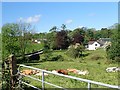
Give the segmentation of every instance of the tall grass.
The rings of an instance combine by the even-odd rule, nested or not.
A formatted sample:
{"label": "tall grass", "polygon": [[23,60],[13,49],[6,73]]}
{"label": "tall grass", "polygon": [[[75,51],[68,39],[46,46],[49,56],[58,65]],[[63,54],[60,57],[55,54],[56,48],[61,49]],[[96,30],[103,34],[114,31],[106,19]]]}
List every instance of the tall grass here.
{"label": "tall grass", "polygon": [[31,43],[33,44],[29,44],[26,48],[26,53],[30,53],[34,50],[35,51],[39,50],[43,48],[43,43],[40,44],[36,43]]}
{"label": "tall grass", "polygon": [[[63,56],[65,60],[63,61],[50,61],[35,63],[24,63],[27,65],[43,69],[48,69],[49,71],[54,70],[63,69],[74,68],[80,70],[88,70],[89,72],[89,74],[84,76],[85,75],[78,75],[73,73],[69,73],[69,75],[74,76],[81,78],[92,80],[99,82],[102,82],[107,84],[118,85],[118,73],[116,72],[112,72],[110,73],[106,72],[106,68],[112,66],[118,66],[118,64],[116,63],[106,64],[106,60],[107,60],[105,55],[106,55],[104,50],[102,49],[98,49],[100,50],[92,51],[85,51],[84,54],[88,54],[83,58],[85,59],[78,58],[74,59],[69,57],[64,53],[66,53],[65,49],[64,51],[57,51],[51,52],[55,55],[61,55]],[[74,80],[62,77],[51,75],[47,76],[45,78],[46,81],[51,82],[54,84],[62,86],[66,88],[83,88],[87,87],[87,84],[83,82],[81,82]],[[27,80],[30,80],[30,83],[36,86],[41,87],[41,84],[39,83],[35,83],[37,82],[30,79]],[[99,60],[93,60],[93,58],[90,58],[95,56],[97,55],[102,58],[97,59]],[[103,88],[105,87],[94,85],[91,86],[94,87]],[[45,86],[48,88],[54,88],[48,85]],[[41,78],[40,76],[37,78]]]}

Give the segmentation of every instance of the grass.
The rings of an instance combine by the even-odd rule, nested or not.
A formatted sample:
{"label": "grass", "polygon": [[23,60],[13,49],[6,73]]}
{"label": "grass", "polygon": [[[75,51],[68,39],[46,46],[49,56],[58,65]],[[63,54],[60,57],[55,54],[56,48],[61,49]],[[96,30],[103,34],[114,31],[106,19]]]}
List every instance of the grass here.
{"label": "grass", "polygon": [[[70,57],[69,57],[64,53],[66,53],[65,49],[64,51],[57,51],[51,52],[55,55],[62,55],[64,57],[64,61],[51,61],[32,63],[24,63],[27,65],[43,69],[46,69],[46,67],[49,71],[57,69],[63,69],[74,68],[80,70],[88,70],[89,72],[89,74],[84,76],[82,75],[78,75],[71,73],[69,73],[69,75],[74,76],[81,78],[92,80],[99,82],[100,82],[113,85],[118,85],[118,73],[116,72],[111,73],[107,73],[106,70],[107,67],[118,66],[118,64],[116,63],[107,63],[106,55],[104,50],[103,49],[99,49],[95,51],[86,51],[83,53],[87,56],[83,57],[83,59],[79,58],[74,59]],[[45,77],[45,81],[47,81],[57,85],[59,85],[66,88],[81,88],[81,87],[83,88],[87,87],[87,83],[81,82],[74,80],[58,76],[55,76],[50,74],[50,75]],[[33,85],[38,86],[36,87],[41,87],[41,83],[39,81],[39,83],[30,79],[26,78],[26,79],[31,81],[29,82]],[[96,60],[95,60],[91,57],[93,57],[97,56],[102,57],[100,58]],[[104,88],[102,86],[92,85],[92,87]],[[45,86],[48,88],[54,88],[48,85]],[[41,78],[40,76],[36,78]],[[42,59],[42,56],[41,57]]]}
{"label": "grass", "polygon": [[39,50],[43,48],[43,43],[39,44],[37,43],[33,43],[29,45],[26,49],[26,53],[30,53],[34,50],[35,51]]}

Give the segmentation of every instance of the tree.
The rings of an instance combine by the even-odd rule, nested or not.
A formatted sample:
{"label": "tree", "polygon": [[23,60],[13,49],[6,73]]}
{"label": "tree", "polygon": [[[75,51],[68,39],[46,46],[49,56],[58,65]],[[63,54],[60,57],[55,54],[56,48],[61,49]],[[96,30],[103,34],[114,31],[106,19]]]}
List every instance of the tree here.
{"label": "tree", "polygon": [[76,43],[80,43],[81,45],[84,41],[84,37],[79,33],[78,33],[74,35],[73,37],[73,41],[74,45]]}
{"label": "tree", "polygon": [[29,43],[30,34],[29,34],[32,29],[30,28],[32,28],[30,24],[26,23],[24,23],[20,22],[19,24],[18,22],[19,30],[21,33],[19,40],[20,38],[20,44],[21,52],[23,59],[25,57],[26,47],[29,45],[30,41]]}
{"label": "tree", "polygon": [[66,25],[64,24],[63,23],[61,27],[63,31],[64,30],[66,29]]}
{"label": "tree", "polygon": [[108,46],[106,50],[107,50],[107,54],[110,59],[120,61],[120,26],[119,24],[117,28],[116,29],[116,33],[115,31],[113,38],[112,36],[112,41],[110,46]]}
{"label": "tree", "polygon": [[83,45],[79,45],[76,49],[80,54],[80,56],[83,56],[83,52],[85,49],[85,47]]}
{"label": "tree", "polygon": [[84,30],[80,28],[76,28],[72,33],[72,36],[71,34],[73,44],[80,43],[78,44],[83,44],[84,42],[85,35],[85,31]]}
{"label": "tree", "polygon": [[72,46],[67,50],[66,54],[70,57],[75,58],[79,57],[79,51],[77,50]]}
{"label": "tree", "polygon": [[12,53],[17,54],[20,52],[20,46],[19,42],[20,32],[18,28],[19,28],[18,24],[10,23],[3,25],[2,30],[2,47],[3,51],[2,49],[3,58],[5,58],[7,55]]}
{"label": "tree", "polygon": [[3,58],[12,53],[14,53],[16,55],[22,55],[20,54],[24,55],[25,54],[25,50],[29,41],[30,37],[29,35],[30,35],[29,31],[30,29],[30,25],[23,23],[10,23],[3,25],[2,30],[2,44],[3,42],[2,47],[3,51],[2,49],[3,53],[2,51],[3,54]]}
{"label": "tree", "polygon": [[105,28],[101,28],[100,34],[101,32],[101,38],[110,38],[112,34],[112,31],[109,29]]}
{"label": "tree", "polygon": [[[21,55],[21,53],[24,57],[25,51],[25,50],[31,37],[29,36],[31,35],[29,31],[30,29],[30,24],[23,23],[19,22],[21,23],[8,23],[3,25],[2,28],[2,76],[3,80],[2,78],[3,88],[5,90],[11,90],[10,85],[11,85],[10,82],[11,84],[10,69],[12,67],[9,67],[9,63],[10,62],[6,61],[6,58],[8,61],[8,56],[11,54],[17,55]],[[17,85],[16,83],[15,87]]]}
{"label": "tree", "polygon": [[62,24],[61,28],[63,28],[59,30],[61,31],[55,31],[58,29],[55,25],[52,29],[51,28],[49,34],[48,32],[46,36],[48,39],[49,44],[51,49],[66,49],[69,45],[69,38],[67,34],[68,33],[66,29],[66,25],[64,24]]}
{"label": "tree", "polygon": [[77,58],[78,56],[78,58],[84,55],[83,54],[82,52],[86,49],[85,48],[84,46],[77,43],[75,45],[71,45],[67,51],[66,54],[71,57],[73,58]]}
{"label": "tree", "polygon": [[48,31],[52,32],[56,32],[57,31],[57,27],[55,26],[54,26]]}
{"label": "tree", "polygon": [[56,33],[58,32],[50,32],[46,34],[47,42],[51,50],[52,49],[56,49],[56,44],[55,43],[56,37]]}
{"label": "tree", "polygon": [[55,40],[57,48],[56,46],[56,48],[59,49],[67,49],[67,48],[69,45],[69,39],[67,35],[66,31],[62,30],[60,31],[58,31],[56,35],[56,40]]}
{"label": "tree", "polygon": [[95,31],[94,37],[96,41],[97,40],[102,37],[101,32],[102,31],[99,30]]}
{"label": "tree", "polygon": [[87,33],[87,38],[88,36],[89,40],[94,40],[94,31],[92,29],[88,29],[86,33]]}
{"label": "tree", "polygon": [[19,28],[18,24],[13,23],[9,23],[2,26],[2,76],[3,90],[10,90],[10,78],[11,80],[10,75],[10,69],[9,64],[6,64],[5,66],[5,62],[9,55],[13,53],[16,55],[18,55],[19,54],[21,49],[20,46],[19,42],[20,32],[18,28]]}

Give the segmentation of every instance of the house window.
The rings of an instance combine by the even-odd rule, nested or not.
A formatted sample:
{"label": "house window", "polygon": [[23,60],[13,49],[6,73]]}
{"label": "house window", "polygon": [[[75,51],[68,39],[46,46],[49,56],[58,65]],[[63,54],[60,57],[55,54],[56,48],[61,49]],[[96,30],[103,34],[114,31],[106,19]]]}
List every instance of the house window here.
{"label": "house window", "polygon": [[97,46],[97,44],[94,45]]}
{"label": "house window", "polygon": [[86,45],[86,49],[87,48],[90,46]]}

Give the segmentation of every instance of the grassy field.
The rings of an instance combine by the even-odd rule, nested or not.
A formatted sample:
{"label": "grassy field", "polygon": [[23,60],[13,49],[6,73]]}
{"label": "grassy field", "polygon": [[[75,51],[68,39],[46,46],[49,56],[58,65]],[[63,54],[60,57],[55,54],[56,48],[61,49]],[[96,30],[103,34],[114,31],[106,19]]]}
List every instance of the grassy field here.
{"label": "grassy field", "polygon": [[39,50],[43,48],[43,44],[31,43],[33,44],[29,44],[29,45],[26,49],[26,53],[30,53],[34,50],[35,51]]}
{"label": "grassy field", "polygon": [[[70,57],[69,58],[66,54],[66,51],[56,51],[52,52],[52,54],[57,55],[62,55],[64,57],[64,61],[48,61],[44,62],[30,63],[25,63],[25,65],[27,65],[43,69],[47,69],[46,68],[51,71],[52,70],[59,69],[63,69],[74,68],[80,70],[88,70],[89,72],[89,74],[84,76],[83,75],[79,75],[71,73],[69,73],[69,75],[74,76],[81,78],[92,80],[99,82],[105,83],[107,84],[118,85],[118,73],[116,72],[108,73],[106,72],[106,68],[109,67],[118,66],[118,64],[116,63],[109,63],[106,58],[106,55],[105,50],[101,49],[94,51],[85,51],[84,53],[85,57],[82,58],[84,59],[78,58],[74,59]],[[45,77],[45,80],[54,84],[59,85],[66,88],[83,88],[87,87],[87,83],[82,82],[66,78],[58,76],[53,75],[49,74],[51,75]],[[38,87],[41,87],[41,83],[39,81],[39,83],[35,81],[31,80],[27,78],[26,79],[27,81],[28,79],[30,83]],[[92,85],[92,87],[104,88],[102,86]],[[46,88],[53,88],[52,86],[46,85],[45,84]],[[41,55],[41,59],[42,59],[44,55]],[[36,78],[41,78],[40,76]],[[96,58],[96,57],[100,57],[101,58]]]}

